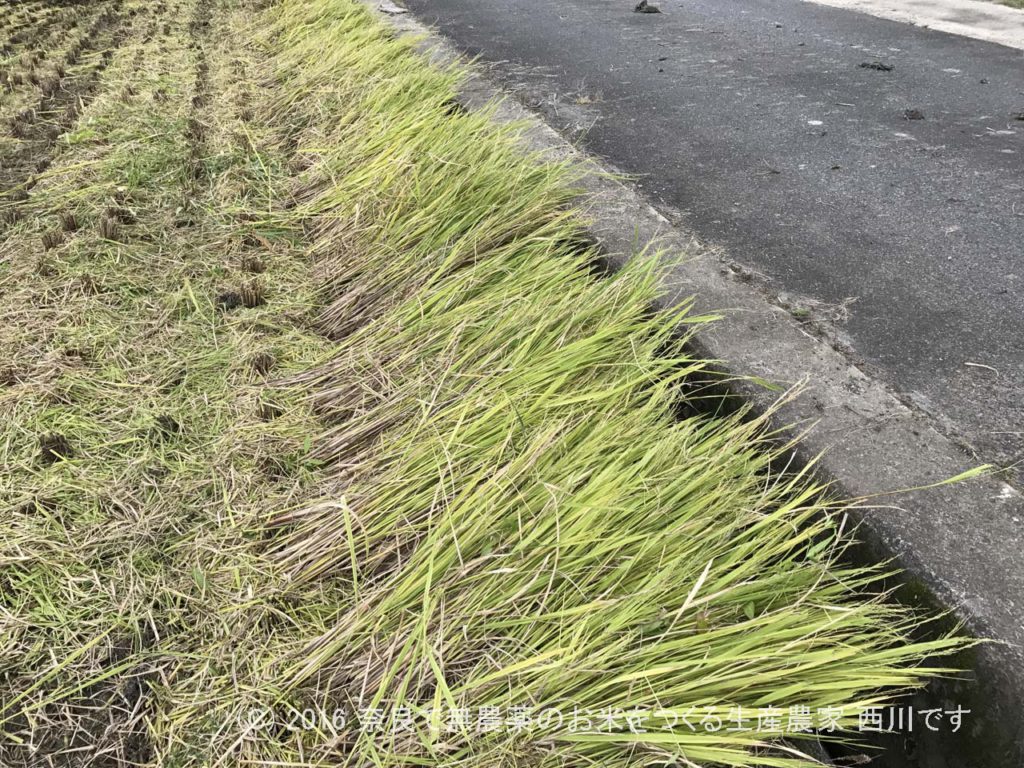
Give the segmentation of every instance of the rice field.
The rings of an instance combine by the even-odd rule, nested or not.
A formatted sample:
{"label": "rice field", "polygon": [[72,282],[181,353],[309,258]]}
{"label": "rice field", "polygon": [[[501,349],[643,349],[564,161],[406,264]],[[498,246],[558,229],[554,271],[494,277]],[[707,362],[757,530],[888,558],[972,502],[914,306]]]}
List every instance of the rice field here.
{"label": "rice field", "polygon": [[761,419],[716,413],[698,383],[713,375],[685,341],[713,318],[658,307],[660,257],[641,255],[616,275],[600,275],[572,191],[574,169],[527,155],[512,128],[455,105],[460,70],[434,68],[355,0],[104,0],[7,3],[0,21],[0,525],[0,766],[811,766],[810,741],[859,742],[858,711],[885,706],[925,684],[963,639],[918,640],[928,617],[892,602],[879,585],[885,570],[852,567],[841,556],[854,539],[846,512],[808,472],[789,468],[790,449]]}

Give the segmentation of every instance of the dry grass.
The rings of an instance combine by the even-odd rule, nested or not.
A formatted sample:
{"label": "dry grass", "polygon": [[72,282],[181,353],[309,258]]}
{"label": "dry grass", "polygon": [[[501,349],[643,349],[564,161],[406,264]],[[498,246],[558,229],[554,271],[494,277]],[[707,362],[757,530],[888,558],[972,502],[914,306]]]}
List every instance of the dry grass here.
{"label": "dry grass", "polygon": [[[20,207],[24,214],[6,234],[2,249],[0,356],[14,367],[0,393],[3,531],[0,547],[0,654],[1,764],[34,764],[33,751],[66,765],[158,760],[149,728],[159,701],[151,686],[175,677],[179,654],[205,637],[198,623],[237,598],[236,580],[265,572],[243,548],[266,505],[284,505],[314,480],[303,442],[316,424],[297,396],[274,395],[283,412],[270,423],[259,416],[268,381],[248,363],[256,355],[275,356],[286,369],[317,359],[325,347],[319,335],[301,329],[313,298],[306,264],[290,233],[264,221],[274,192],[268,184],[273,155],[261,156],[256,134],[251,145],[207,149],[222,171],[204,187],[187,180],[188,113],[197,53],[189,47],[188,14],[198,13],[194,2],[169,2],[161,13],[141,2],[133,31],[113,58],[101,93],[64,138],[62,154]],[[240,212],[253,210],[248,226],[266,242],[268,295],[264,305],[222,313],[215,298],[225,284],[246,282],[233,249]],[[238,12],[225,7],[216,17],[224,34],[231,33]],[[203,118],[234,125],[229,109],[211,106]],[[224,91],[236,87],[223,62],[216,74]],[[127,82],[142,97],[126,105],[120,97]],[[145,41],[154,25],[167,23],[168,34]],[[149,95],[159,90],[171,97],[155,104]],[[152,66],[136,67],[140,53]]]}

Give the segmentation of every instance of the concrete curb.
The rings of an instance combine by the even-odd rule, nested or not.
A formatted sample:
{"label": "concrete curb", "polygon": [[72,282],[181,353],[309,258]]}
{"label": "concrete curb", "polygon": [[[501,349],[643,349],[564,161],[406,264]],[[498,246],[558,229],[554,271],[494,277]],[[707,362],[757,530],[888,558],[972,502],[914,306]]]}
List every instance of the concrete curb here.
{"label": "concrete curb", "polygon": [[[740,376],[756,376],[788,388],[806,381],[806,392],[777,409],[773,419],[778,426],[815,424],[793,458],[806,463],[819,456],[817,470],[847,498],[872,498],[879,507],[863,512],[864,557],[874,560],[892,559],[905,573],[898,588],[906,601],[944,606],[975,636],[999,641],[982,646],[957,662],[973,672],[963,679],[938,681],[915,704],[921,708],[962,706],[972,711],[960,732],[907,734],[874,765],[897,766],[1019,768],[1024,762],[1024,569],[1019,563],[1023,555],[1010,546],[1024,517],[1024,498],[1013,487],[993,477],[889,496],[894,489],[929,485],[968,470],[978,463],[940,430],[931,418],[907,405],[850,361],[826,326],[802,321],[758,284],[756,277],[672,224],[669,218],[649,205],[634,188],[613,178],[617,173],[582,154],[543,121],[506,94],[480,70],[473,68],[459,101],[470,110],[499,102],[494,119],[525,124],[526,146],[556,160],[570,160],[585,167],[582,203],[592,221],[591,232],[614,267],[651,244],[670,255],[684,254],[666,284],[666,303],[673,304],[696,296],[698,312],[723,312],[727,316],[697,338],[698,352]],[[422,49],[439,65],[465,60],[449,43],[420,24],[406,10],[387,2],[377,8],[399,33],[420,36]],[[775,404],[777,394],[740,380],[733,389],[763,412]],[[983,530],[962,523],[979,518],[978,509],[985,509]]]}

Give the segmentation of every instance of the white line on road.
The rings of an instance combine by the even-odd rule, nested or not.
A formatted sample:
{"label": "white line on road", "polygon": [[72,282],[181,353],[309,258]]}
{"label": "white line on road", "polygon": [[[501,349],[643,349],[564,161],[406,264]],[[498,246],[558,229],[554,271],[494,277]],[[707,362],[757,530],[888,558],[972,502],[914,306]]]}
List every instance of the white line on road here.
{"label": "white line on road", "polygon": [[910,23],[944,32],[988,41],[1024,50],[1024,11],[984,0],[808,0],[819,4],[849,9],[900,22]]}

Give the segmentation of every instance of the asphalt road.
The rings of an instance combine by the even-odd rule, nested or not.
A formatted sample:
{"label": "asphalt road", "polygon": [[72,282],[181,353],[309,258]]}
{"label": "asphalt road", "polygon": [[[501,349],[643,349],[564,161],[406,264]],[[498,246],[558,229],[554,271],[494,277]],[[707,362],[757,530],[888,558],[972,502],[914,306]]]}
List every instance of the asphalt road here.
{"label": "asphalt road", "polygon": [[[797,0],[660,0],[661,14],[633,14],[630,0],[409,0],[405,4],[424,22],[434,25],[464,51],[494,65],[492,72],[585,149],[633,175],[657,206],[680,215],[682,225],[707,242],[723,246],[732,259],[764,277],[769,291],[822,317],[846,318],[836,328],[850,355],[902,398],[931,414],[941,429],[975,451],[979,459],[1005,465],[1024,459],[1024,119],[1024,55],[1018,50]],[[893,67],[889,72],[860,66],[876,60]]]}

